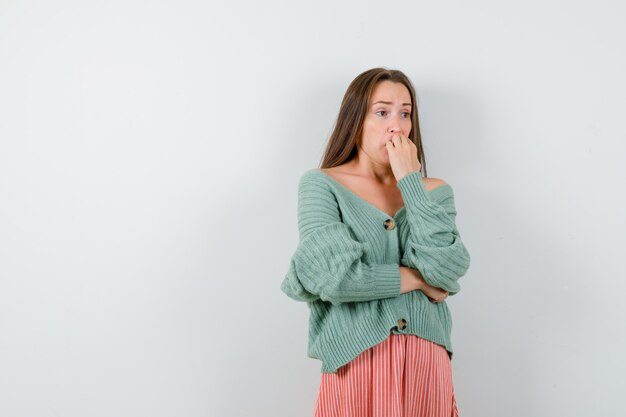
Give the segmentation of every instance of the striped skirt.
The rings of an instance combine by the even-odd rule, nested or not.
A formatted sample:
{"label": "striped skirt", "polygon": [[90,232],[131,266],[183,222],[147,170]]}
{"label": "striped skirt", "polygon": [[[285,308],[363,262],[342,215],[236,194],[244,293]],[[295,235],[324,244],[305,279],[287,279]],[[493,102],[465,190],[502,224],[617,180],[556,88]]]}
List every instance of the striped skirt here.
{"label": "striped skirt", "polygon": [[338,369],[336,373],[322,373],[316,405],[315,417],[459,417],[453,387],[451,362],[445,347],[412,334],[392,334],[382,342],[363,352],[350,362]]}

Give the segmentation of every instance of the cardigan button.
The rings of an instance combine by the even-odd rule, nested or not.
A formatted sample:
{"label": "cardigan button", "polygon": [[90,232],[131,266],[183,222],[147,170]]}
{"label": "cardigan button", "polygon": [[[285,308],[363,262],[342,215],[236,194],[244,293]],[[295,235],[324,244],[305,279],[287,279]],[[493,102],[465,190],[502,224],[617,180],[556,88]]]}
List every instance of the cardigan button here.
{"label": "cardigan button", "polygon": [[407,323],[405,319],[402,318],[398,320],[398,325],[399,329],[403,330],[404,329],[407,327]]}
{"label": "cardigan button", "polygon": [[390,218],[384,221],[384,225],[385,229],[389,230],[393,230],[395,227],[395,221],[392,219]]}

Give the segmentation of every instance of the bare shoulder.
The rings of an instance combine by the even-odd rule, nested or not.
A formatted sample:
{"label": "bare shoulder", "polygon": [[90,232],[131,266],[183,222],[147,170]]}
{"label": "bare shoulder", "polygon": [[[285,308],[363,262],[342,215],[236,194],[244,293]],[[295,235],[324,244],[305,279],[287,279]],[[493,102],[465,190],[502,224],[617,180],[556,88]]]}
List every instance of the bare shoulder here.
{"label": "bare shoulder", "polygon": [[433,189],[443,185],[447,184],[443,179],[431,177],[425,177],[424,179],[423,177],[424,185],[427,191],[431,191]]}
{"label": "bare shoulder", "polygon": [[332,167],[322,168],[318,168],[322,171],[327,172],[336,172],[340,173],[345,172],[349,172],[347,163],[345,163]]}
{"label": "bare shoulder", "polygon": [[351,172],[347,163],[346,163],[332,167],[324,168],[319,168],[319,170],[337,179],[338,178],[340,179],[355,175]]}

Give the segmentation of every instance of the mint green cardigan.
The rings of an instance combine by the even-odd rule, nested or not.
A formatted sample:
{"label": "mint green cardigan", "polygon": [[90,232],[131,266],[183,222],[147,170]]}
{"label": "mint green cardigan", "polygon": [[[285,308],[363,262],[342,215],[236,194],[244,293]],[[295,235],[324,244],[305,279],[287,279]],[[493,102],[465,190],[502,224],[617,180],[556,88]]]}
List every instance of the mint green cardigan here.
{"label": "mint green cardigan", "polygon": [[414,334],[445,347],[451,360],[453,353],[451,339],[452,319],[446,302],[432,303],[420,289],[400,294],[400,265],[418,269],[430,285],[447,290],[451,296],[460,292],[459,279],[469,268],[470,256],[460,237],[455,221],[456,211],[452,186],[446,183],[426,192],[420,170],[407,174],[396,182],[405,204],[393,217],[374,206],[319,169],[310,169],[301,175],[298,186],[298,213],[299,243],[291,259],[288,271],[281,284],[281,290],[292,299],[308,303],[309,311],[308,357],[322,360],[321,373],[332,373],[364,351],[386,339],[391,334]]}

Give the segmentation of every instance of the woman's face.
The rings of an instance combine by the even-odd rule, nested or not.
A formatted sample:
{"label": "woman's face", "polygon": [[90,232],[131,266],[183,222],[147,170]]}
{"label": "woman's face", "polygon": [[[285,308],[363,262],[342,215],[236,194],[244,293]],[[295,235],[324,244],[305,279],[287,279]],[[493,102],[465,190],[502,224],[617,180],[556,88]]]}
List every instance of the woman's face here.
{"label": "woman's face", "polygon": [[385,80],[376,84],[370,97],[368,110],[364,121],[361,142],[362,151],[374,162],[389,165],[389,159],[386,144],[395,134],[399,133],[407,137],[412,128],[411,115],[412,105],[408,89],[401,83],[397,83]]}

